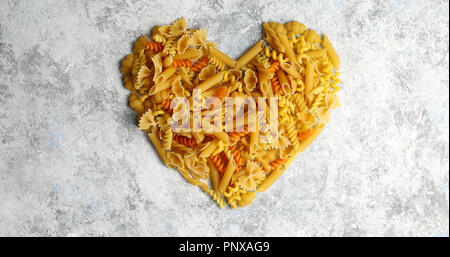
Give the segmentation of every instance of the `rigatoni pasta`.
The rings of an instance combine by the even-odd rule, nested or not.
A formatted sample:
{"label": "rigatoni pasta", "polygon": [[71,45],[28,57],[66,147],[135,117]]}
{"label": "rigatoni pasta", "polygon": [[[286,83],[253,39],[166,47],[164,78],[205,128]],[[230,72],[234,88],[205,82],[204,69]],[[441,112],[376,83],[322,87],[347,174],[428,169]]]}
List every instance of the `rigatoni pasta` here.
{"label": "rigatoni pasta", "polygon": [[[126,90],[130,90],[129,106],[138,113],[138,128],[146,133],[163,161],[168,167],[176,169],[190,183],[201,188],[223,209],[227,204],[233,209],[251,204],[259,193],[269,189],[301,152],[305,150],[320,134],[329,120],[331,111],[340,106],[338,92],[340,60],[328,37],[322,37],[315,31],[296,21],[283,24],[275,22],[263,22],[263,40],[259,41],[236,61],[217,49],[217,45],[207,40],[206,29],[188,29],[186,19],[182,18],[169,25],[155,26],[148,37],[143,35],[135,42],[132,53],[125,57],[120,68]],[[195,90],[201,90],[199,95]]]}

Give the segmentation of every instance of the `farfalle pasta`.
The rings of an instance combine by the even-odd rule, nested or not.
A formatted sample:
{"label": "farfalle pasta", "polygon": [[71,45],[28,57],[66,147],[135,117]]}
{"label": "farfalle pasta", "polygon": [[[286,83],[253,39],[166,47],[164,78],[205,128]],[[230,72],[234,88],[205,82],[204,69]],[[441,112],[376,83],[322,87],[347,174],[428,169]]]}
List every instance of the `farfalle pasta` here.
{"label": "farfalle pasta", "polygon": [[228,205],[233,209],[251,204],[259,193],[268,189],[285,171],[293,160],[312,143],[323,130],[331,115],[331,111],[340,106],[339,98],[336,94],[339,90],[339,57],[326,35],[321,36],[315,31],[296,21],[286,23],[268,22],[263,23],[263,39],[257,42],[236,61],[218,49],[218,45],[207,40],[206,29],[190,29],[183,17],[169,25],[154,26],[150,35],[141,37],[134,43],[133,52],[124,58],[120,69],[126,89],[130,90],[129,105],[138,115],[138,128],[146,133],[163,161],[168,167],[177,169],[188,182],[199,187],[217,203],[221,209]]}

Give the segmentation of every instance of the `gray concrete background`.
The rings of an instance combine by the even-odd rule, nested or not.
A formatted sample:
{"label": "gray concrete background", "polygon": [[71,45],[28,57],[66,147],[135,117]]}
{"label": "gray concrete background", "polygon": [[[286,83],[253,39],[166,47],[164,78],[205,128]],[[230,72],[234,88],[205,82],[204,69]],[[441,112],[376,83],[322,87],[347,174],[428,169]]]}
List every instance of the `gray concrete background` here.
{"label": "gray concrete background", "polygon": [[[449,1],[195,1],[48,1],[14,1],[0,0],[0,236],[348,236],[449,236]],[[322,135],[294,163],[272,188],[258,196],[251,207],[235,210],[220,210],[208,196],[184,181],[177,172],[164,167],[146,137],[135,125],[136,117],[127,105],[127,92],[122,85],[119,69],[119,61],[131,51],[132,42],[157,24],[169,23],[184,15],[191,27],[206,27],[211,41],[217,42],[223,51],[236,58],[261,37],[261,22],[298,20],[322,33],[327,33],[341,57],[342,107],[332,113],[332,120]]]}

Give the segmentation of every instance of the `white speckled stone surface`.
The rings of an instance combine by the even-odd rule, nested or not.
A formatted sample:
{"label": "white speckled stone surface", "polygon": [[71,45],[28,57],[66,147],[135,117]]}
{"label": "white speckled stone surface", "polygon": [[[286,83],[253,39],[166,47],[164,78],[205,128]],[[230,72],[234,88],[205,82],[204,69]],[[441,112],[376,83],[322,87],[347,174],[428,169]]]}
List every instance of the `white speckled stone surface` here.
{"label": "white speckled stone surface", "polygon": [[[355,236],[449,236],[449,1],[205,1],[122,1],[28,1],[0,0],[0,236]],[[155,25],[169,23],[184,15],[191,27],[206,27],[211,41],[219,43],[221,49],[236,58],[261,37],[261,22],[298,20],[322,33],[327,33],[341,57],[342,107],[332,113],[332,121],[321,136],[293,164],[271,189],[258,195],[252,206],[237,210],[220,210],[208,196],[186,182],[176,171],[165,168],[143,132],[136,128],[136,116],[127,105],[127,91],[123,86],[119,70],[120,60],[131,51],[132,42]]]}

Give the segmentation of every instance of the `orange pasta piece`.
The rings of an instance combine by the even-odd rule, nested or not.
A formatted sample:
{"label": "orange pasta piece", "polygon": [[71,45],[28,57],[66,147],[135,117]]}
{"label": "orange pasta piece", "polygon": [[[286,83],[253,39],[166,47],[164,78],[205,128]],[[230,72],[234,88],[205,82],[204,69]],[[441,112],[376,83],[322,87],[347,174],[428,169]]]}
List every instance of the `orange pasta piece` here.
{"label": "orange pasta piece", "polygon": [[221,156],[222,155],[216,154],[218,155],[211,155],[209,158],[214,164],[219,172],[222,174],[225,172],[226,166],[224,161]]}
{"label": "orange pasta piece", "polygon": [[275,75],[271,80],[272,88],[274,93],[277,94],[280,92],[281,88],[280,81],[279,83],[278,76],[276,74]]}
{"label": "orange pasta piece", "polygon": [[197,144],[194,138],[189,138],[185,136],[177,135],[172,139],[175,141],[180,144],[184,145],[188,147],[196,147],[197,145]]}
{"label": "orange pasta piece", "polygon": [[162,44],[155,42],[147,42],[146,45],[146,50],[150,50],[154,52],[158,52],[163,50],[164,46]]}
{"label": "orange pasta piece", "polygon": [[299,131],[298,136],[299,141],[303,141],[304,140],[308,137],[311,136],[313,131],[311,130],[313,129],[309,129],[302,132],[300,132]]}
{"label": "orange pasta piece", "polygon": [[238,167],[242,165],[243,164],[243,160],[239,152],[234,145],[229,148],[234,157],[234,158],[236,162],[236,164]]}
{"label": "orange pasta piece", "polygon": [[270,167],[270,171],[268,168],[263,167],[263,168],[266,173],[276,169],[282,164],[286,162],[286,159],[280,158],[278,159],[273,161],[269,164],[271,168]]}
{"label": "orange pasta piece", "polygon": [[269,72],[273,72],[277,71],[280,67],[280,63],[277,61],[273,62],[272,62],[267,70]]}
{"label": "orange pasta piece", "polygon": [[172,66],[173,65],[175,67],[184,67],[188,68],[192,66],[192,61],[188,60],[173,60]]}
{"label": "orange pasta piece", "polygon": [[198,72],[199,71],[209,63],[209,59],[208,56],[206,56],[204,57],[190,67],[191,70],[195,72]]}
{"label": "orange pasta piece", "polygon": [[216,104],[219,104],[216,102],[218,98],[220,102],[225,96],[226,96],[228,92],[228,88],[225,86],[221,86],[220,88],[219,86],[213,96],[217,98],[213,100],[215,101],[210,105],[210,109],[213,109]]}
{"label": "orange pasta piece", "polygon": [[231,138],[238,139],[241,137],[242,137],[248,134],[249,133],[248,130],[248,126],[244,126],[244,131],[240,132],[229,132],[228,134]]}

